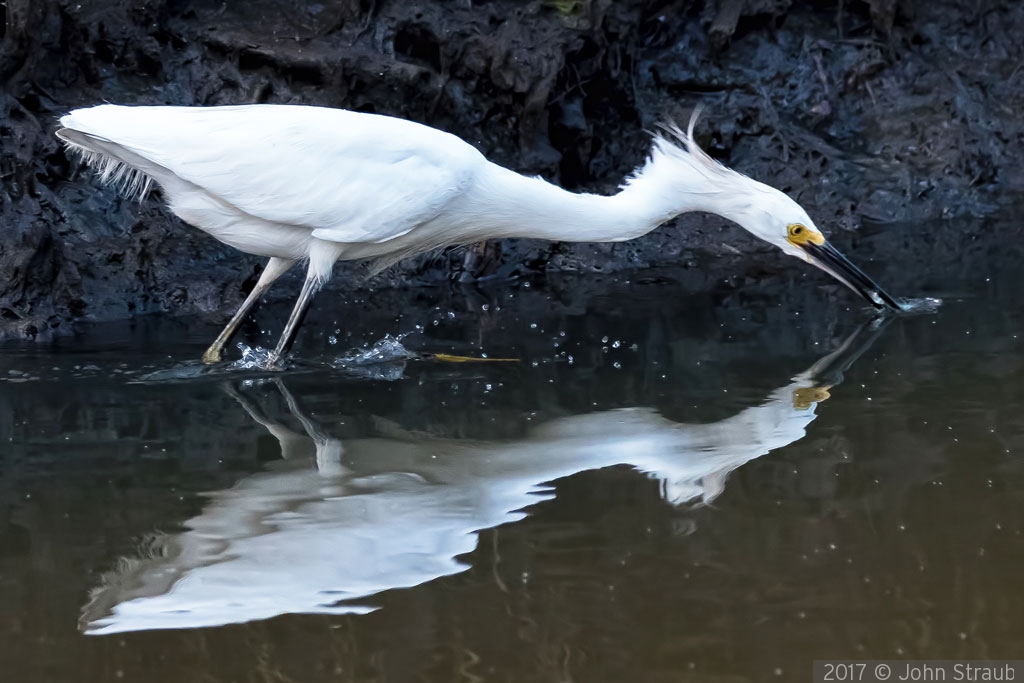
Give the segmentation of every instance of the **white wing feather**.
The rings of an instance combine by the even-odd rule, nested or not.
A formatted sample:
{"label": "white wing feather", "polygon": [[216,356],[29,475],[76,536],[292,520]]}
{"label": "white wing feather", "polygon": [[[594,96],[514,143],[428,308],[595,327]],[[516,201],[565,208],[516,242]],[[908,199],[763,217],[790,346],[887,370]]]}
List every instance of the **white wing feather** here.
{"label": "white wing feather", "polygon": [[436,217],[450,199],[460,194],[485,160],[478,151],[455,136],[405,120],[341,110],[289,105],[192,108],[103,106],[73,111],[61,120],[63,126],[118,144],[243,212],[268,221],[309,228],[316,238],[345,243],[389,241]]}

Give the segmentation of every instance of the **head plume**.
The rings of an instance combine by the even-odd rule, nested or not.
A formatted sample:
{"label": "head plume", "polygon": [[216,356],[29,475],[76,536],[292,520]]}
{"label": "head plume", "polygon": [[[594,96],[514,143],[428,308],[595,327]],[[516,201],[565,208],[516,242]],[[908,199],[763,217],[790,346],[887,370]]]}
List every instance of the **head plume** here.
{"label": "head plume", "polygon": [[672,173],[677,178],[681,172],[686,178],[694,180],[694,186],[706,186],[706,191],[722,191],[739,182],[751,180],[745,176],[722,165],[707,154],[695,141],[694,132],[696,124],[704,108],[699,104],[692,113],[685,133],[672,119],[658,124],[653,136],[651,152],[645,164],[627,181],[627,185],[660,173]]}
{"label": "head plume", "polygon": [[685,133],[673,120],[659,124],[655,132],[650,153],[645,163],[623,184],[622,189],[629,190],[667,207],[673,207],[672,215],[687,211],[708,211],[735,220],[750,206],[750,196],[759,192],[761,184],[715,161],[694,140],[694,128],[703,108],[699,106],[694,109]]}

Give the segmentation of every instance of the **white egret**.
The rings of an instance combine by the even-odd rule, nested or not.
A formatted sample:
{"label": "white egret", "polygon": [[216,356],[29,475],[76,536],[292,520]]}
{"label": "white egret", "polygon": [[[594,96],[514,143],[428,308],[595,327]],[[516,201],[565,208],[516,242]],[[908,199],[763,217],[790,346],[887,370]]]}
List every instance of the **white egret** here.
{"label": "white egret", "polygon": [[683,212],[706,211],[732,220],[756,236],[824,270],[880,308],[900,308],[888,294],[829,244],[804,210],[786,194],[718,164],[699,148],[693,137],[694,116],[686,133],[672,127],[655,137],[648,160],[629,177],[616,195],[573,194],[539,178],[523,176],[488,161],[478,150],[455,136],[420,124],[391,117],[326,108],[285,105],[197,107],[102,105],[73,111],[61,118],[57,136],[99,169],[102,180],[116,183],[129,193],[144,193],[155,181],[174,214],[231,247],[270,259],[253,290],[202,358],[209,364],[220,360],[223,348],[258,298],[297,261],[307,260],[306,280],[268,365],[275,367],[289,350],[313,295],[330,276],[337,260],[375,258],[386,264],[425,250],[495,238],[521,237],[580,242],[613,242],[638,238]]}

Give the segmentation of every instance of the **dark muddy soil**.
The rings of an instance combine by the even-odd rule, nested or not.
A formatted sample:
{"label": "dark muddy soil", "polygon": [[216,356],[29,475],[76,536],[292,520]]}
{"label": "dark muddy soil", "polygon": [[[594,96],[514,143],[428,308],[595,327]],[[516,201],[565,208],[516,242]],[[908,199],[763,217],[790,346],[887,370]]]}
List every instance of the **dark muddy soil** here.
{"label": "dark muddy soil", "polygon": [[[1023,187],[1021,111],[1024,107],[1024,3],[955,0],[709,0],[705,2],[638,0],[452,0],[434,3],[393,0],[137,0],[10,0],[0,7],[0,287],[0,335],[42,340],[68,330],[76,320],[103,321],[160,311],[220,318],[253,284],[261,264],[178,222],[154,199],[130,203],[75,169],[53,137],[57,117],[67,109],[102,102],[197,105],[258,102],[321,104],[406,117],[458,133],[491,158],[520,171],[543,175],[569,188],[609,192],[645,155],[649,128],[668,117],[685,120],[697,102],[708,108],[698,132],[703,145],[724,162],[792,193],[828,232],[856,230],[863,224],[982,214],[1002,210]],[[640,240],[616,246],[511,242],[412,258],[374,278],[374,286],[531,275],[548,271],[601,271],[714,262],[707,255],[752,251],[765,272],[781,267],[782,258],[715,217],[687,216]],[[345,290],[364,283],[361,268],[339,267],[334,286]],[[933,243],[919,250],[902,249],[903,267],[912,269],[934,255]],[[973,237],[952,220],[941,241]]]}

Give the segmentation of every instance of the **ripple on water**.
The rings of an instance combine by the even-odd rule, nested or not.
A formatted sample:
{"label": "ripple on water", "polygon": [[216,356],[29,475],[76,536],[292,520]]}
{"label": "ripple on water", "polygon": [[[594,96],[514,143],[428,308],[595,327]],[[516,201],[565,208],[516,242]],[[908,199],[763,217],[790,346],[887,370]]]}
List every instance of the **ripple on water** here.
{"label": "ripple on water", "polygon": [[942,299],[926,297],[920,298],[901,298],[896,300],[900,308],[903,313],[918,314],[924,314],[933,313],[937,311],[943,303]]}

